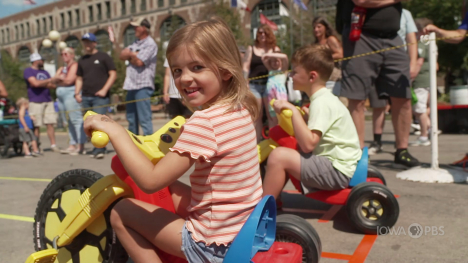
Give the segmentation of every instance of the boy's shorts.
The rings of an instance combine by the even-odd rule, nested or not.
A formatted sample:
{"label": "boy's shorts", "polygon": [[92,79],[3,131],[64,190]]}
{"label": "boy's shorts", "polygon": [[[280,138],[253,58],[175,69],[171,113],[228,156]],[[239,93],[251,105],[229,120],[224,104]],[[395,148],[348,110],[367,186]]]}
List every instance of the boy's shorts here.
{"label": "boy's shorts", "polygon": [[187,261],[191,263],[199,262],[222,263],[227,253],[229,246],[219,245],[213,244],[207,247],[204,242],[196,242],[192,237],[191,232],[188,231],[185,223],[182,230],[182,244],[181,249],[186,257]]}
{"label": "boy's shorts", "polygon": [[321,156],[314,155],[311,153],[301,153],[301,168],[300,172],[302,189],[304,194],[305,194],[319,190],[335,190],[347,188],[349,184],[351,178],[343,174],[339,171],[334,168],[330,160],[325,157]]}
{"label": "boy's shorts", "polygon": [[414,106],[414,111],[421,114],[424,113],[426,113],[427,109],[427,105],[429,94],[429,89],[427,88],[415,88],[414,91],[418,100],[418,101]]}
{"label": "boy's shorts", "polygon": [[266,82],[262,82],[250,81],[249,85],[250,91],[254,94],[257,99],[260,99],[266,96],[265,92],[266,90]]}
{"label": "boy's shorts", "polygon": [[42,127],[43,125],[52,124],[56,124],[57,122],[57,113],[55,112],[54,103],[52,102],[48,102],[38,103],[30,102],[29,107],[29,115],[34,117],[35,118],[34,122],[34,126],[37,127]]}
{"label": "boy's shorts", "polygon": [[36,138],[32,130],[31,129],[27,132],[23,129],[19,129],[19,141],[23,142],[27,142],[36,141]]}

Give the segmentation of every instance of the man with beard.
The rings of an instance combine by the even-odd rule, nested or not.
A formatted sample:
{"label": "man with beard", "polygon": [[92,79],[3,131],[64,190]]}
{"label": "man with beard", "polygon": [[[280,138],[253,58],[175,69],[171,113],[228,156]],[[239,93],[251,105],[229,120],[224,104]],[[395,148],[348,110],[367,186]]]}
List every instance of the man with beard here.
{"label": "man with beard", "polygon": [[60,152],[60,149],[56,146],[55,137],[54,126],[57,122],[57,117],[51,97],[49,89],[56,89],[55,78],[51,78],[48,72],[44,70],[44,62],[41,56],[37,53],[30,54],[31,67],[25,69],[23,74],[27,87],[27,92],[30,103],[29,104],[29,113],[33,120],[34,124],[34,133],[39,141],[40,135],[40,127],[45,125],[47,128],[47,132],[51,146],[51,150],[55,152]]}
{"label": "man with beard", "polygon": [[135,134],[139,134],[139,124],[141,125],[144,135],[150,135],[153,133],[152,116],[150,98],[153,93],[155,88],[154,81],[158,48],[154,40],[149,35],[149,31],[151,26],[149,22],[146,18],[140,18],[130,23],[133,27],[134,25],[136,41],[122,51],[120,55],[120,59],[129,62],[126,71],[126,76],[123,89],[127,91],[126,101],[139,100],[134,103],[127,104],[126,109],[126,115],[129,125],[129,130]]}

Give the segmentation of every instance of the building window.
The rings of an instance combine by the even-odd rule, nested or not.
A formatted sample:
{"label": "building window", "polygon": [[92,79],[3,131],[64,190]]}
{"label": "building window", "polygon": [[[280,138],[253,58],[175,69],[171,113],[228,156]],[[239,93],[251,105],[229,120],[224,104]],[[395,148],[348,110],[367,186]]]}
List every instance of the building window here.
{"label": "building window", "polygon": [[68,26],[70,29],[73,25],[72,24],[72,12],[70,11],[68,11]]}
{"label": "building window", "polygon": [[30,49],[25,46],[23,46],[19,49],[18,54],[18,60],[22,63],[29,63],[29,58],[31,54]]}
{"label": "building window", "polygon": [[89,21],[90,23],[94,22],[93,7],[94,6],[90,6],[88,7],[89,13]]}
{"label": "building window", "polygon": [[46,18],[43,18],[43,32],[44,34],[47,33],[47,25]]}
{"label": "building window", "polygon": [[104,4],[106,4],[106,18],[109,19],[111,18],[111,6],[109,1],[108,1]]}
{"label": "building window", "polygon": [[99,31],[95,33],[95,34],[97,41],[97,48],[99,51],[106,52],[111,52],[112,48],[112,44],[109,39],[109,35],[108,35],[107,31],[103,30],[99,30]]}
{"label": "building window", "polygon": [[260,25],[259,12],[259,10],[262,10],[262,14],[264,15],[270,20],[279,25],[283,24],[282,19],[279,13],[280,5],[279,7],[280,3],[276,0],[263,0],[255,7],[251,14],[251,28],[252,32],[251,32],[254,39],[255,39],[256,28],[257,29]]}
{"label": "building window", "polygon": [[146,4],[147,6],[146,0],[141,0],[140,11],[146,11]]}
{"label": "building window", "polygon": [[39,35],[40,33],[40,22],[37,18],[36,23],[36,35]]}
{"label": "building window", "polygon": [[10,31],[8,27],[6,30],[7,38],[7,42],[10,42]]}
{"label": "building window", "polygon": [[169,5],[171,6],[175,5],[175,0],[169,0]]}
{"label": "building window", "polygon": [[19,31],[18,26],[15,26],[15,40],[19,40]]}
{"label": "building window", "polygon": [[126,47],[133,43],[136,39],[135,34],[135,28],[132,26],[128,26],[124,32],[124,46]]}
{"label": "building window", "polygon": [[80,19],[80,10],[78,9],[75,10],[76,16],[76,25],[79,26],[81,22]]}
{"label": "building window", "polygon": [[131,0],[131,11],[132,15],[134,13],[136,13],[136,0]]}
{"label": "building window", "polygon": [[102,10],[100,2],[98,5],[97,3],[97,19],[98,21],[102,20]]}
{"label": "building window", "polygon": [[2,43],[5,43],[5,38],[4,31],[2,28],[1,33]]}
{"label": "building window", "polygon": [[180,17],[176,15],[174,15],[167,18],[163,22],[160,29],[160,33],[161,41],[168,41],[173,33],[178,29],[182,27],[186,24],[184,20]]}
{"label": "building window", "polygon": [[64,13],[62,13],[60,14],[61,20],[61,29],[65,29],[65,17]]}
{"label": "building window", "polygon": [[187,3],[187,0],[181,0],[181,3]]}
{"label": "building window", "polygon": [[126,0],[122,0],[120,1],[121,3],[121,13],[122,17],[124,15],[126,15]]}
{"label": "building window", "polygon": [[24,29],[24,25],[22,24],[20,25],[21,31],[21,39],[24,39],[25,38]]}
{"label": "building window", "polygon": [[28,21],[26,24],[26,35],[29,39],[30,35],[30,25]]}
{"label": "building window", "polygon": [[158,0],[158,7],[164,7],[164,0]]}
{"label": "building window", "polygon": [[51,16],[49,16],[49,29],[50,31],[54,30],[54,28],[53,17]]}

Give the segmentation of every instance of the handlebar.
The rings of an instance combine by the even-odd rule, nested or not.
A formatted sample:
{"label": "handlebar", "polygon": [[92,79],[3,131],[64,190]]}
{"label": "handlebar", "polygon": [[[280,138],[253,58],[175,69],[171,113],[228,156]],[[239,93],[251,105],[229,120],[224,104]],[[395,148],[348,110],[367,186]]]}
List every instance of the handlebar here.
{"label": "handlebar", "polygon": [[[91,141],[94,147],[99,148],[103,148],[108,144],[109,140],[109,136],[105,133],[101,131],[93,131],[92,134]],[[92,111],[87,111],[83,118],[85,121],[87,117],[92,115],[96,115],[98,114]]]}
{"label": "handlebar", "polygon": [[[290,135],[294,137],[294,131],[291,118],[293,114],[292,110],[288,109],[283,109],[279,115],[278,113],[278,123],[281,128]],[[296,106],[296,107],[302,115],[305,115],[305,112],[303,110]],[[277,100],[273,99],[270,102],[270,104],[273,108],[273,104]]]}

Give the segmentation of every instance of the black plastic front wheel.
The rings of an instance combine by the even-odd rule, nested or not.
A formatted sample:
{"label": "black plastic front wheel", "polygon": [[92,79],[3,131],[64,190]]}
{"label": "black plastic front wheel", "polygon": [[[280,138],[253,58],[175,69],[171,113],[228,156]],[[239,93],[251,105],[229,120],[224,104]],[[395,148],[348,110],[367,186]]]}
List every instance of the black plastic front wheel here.
{"label": "black plastic front wheel", "polygon": [[[46,188],[40,198],[36,210],[35,219],[33,232],[34,236],[34,244],[36,251],[47,249],[53,247],[53,240],[61,223],[65,217],[71,210],[83,192],[101,178],[104,176],[91,170],[79,169],[75,169],[63,173],[56,177]],[[118,241],[112,228],[109,221],[110,207],[104,213],[74,239],[72,243],[64,247],[60,247],[56,262],[61,263],[67,262],[76,263],[126,262],[128,258],[127,254]]]}
{"label": "black plastic front wheel", "polygon": [[378,227],[390,227],[394,226],[398,219],[399,213],[399,205],[393,193],[385,186],[381,184],[373,182],[367,182],[358,185],[352,189],[347,201],[346,208],[347,214],[353,226],[358,230],[366,234],[378,234]]}
{"label": "black plastic front wheel", "polygon": [[302,263],[314,263],[319,262],[321,254],[322,248],[321,241],[317,233],[310,223],[309,223],[304,219],[298,216],[289,214],[281,214],[277,218],[276,241],[280,242],[293,243],[299,244],[302,248],[303,252]]}

